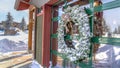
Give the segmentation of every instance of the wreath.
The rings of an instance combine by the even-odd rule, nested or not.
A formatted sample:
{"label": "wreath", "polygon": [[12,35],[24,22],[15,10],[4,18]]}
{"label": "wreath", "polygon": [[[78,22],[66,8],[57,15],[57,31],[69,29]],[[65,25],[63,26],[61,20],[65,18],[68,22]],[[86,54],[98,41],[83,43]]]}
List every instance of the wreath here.
{"label": "wreath", "polygon": [[61,19],[59,22],[58,27],[58,51],[63,54],[66,55],[67,58],[71,61],[83,60],[84,59],[88,57],[90,52],[90,36],[91,38],[90,32],[89,21],[88,16],[85,11],[84,8],[79,8],[81,7],[77,5],[72,7],[68,6],[65,10],[64,8],[64,14],[62,14]]}

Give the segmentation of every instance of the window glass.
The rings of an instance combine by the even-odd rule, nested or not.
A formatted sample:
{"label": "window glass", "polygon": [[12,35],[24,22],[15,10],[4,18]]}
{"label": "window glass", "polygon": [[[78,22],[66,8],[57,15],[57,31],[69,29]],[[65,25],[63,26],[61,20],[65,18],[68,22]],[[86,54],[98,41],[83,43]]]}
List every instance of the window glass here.
{"label": "window glass", "polygon": [[[120,11],[120,8],[113,8],[115,9],[106,10],[102,12],[101,11],[102,15],[101,14],[102,19],[101,23],[102,23],[103,34],[102,36],[110,39],[104,40],[103,41],[103,42],[107,42],[112,44],[96,44],[94,47],[95,52],[96,50],[95,59],[97,60],[97,64],[99,64],[100,64],[101,68],[103,67],[108,68],[113,68],[115,66],[116,68],[119,67],[120,63],[119,60],[120,62],[119,56],[120,58],[120,48],[119,44],[120,46],[119,42],[117,45],[117,43],[115,44],[115,42],[113,43],[110,42],[117,41],[118,43],[118,40],[114,40],[118,38],[120,38],[120,13],[119,15]],[[116,38],[115,39],[111,40],[110,41],[111,36],[112,38]],[[113,45],[114,43],[115,45]],[[104,61],[104,65],[103,63]],[[96,65],[98,66],[100,65]]]}
{"label": "window glass", "polygon": [[[64,66],[65,64],[65,67],[70,68],[75,68],[79,67],[75,64],[67,60],[63,60],[61,57],[57,57],[57,64],[61,66]],[[55,17],[59,16],[60,17],[64,14],[63,9],[64,3],[63,5],[58,6],[57,5],[55,9],[55,7],[53,8],[54,12],[53,13],[53,17]],[[72,25],[73,27],[73,31],[72,29],[74,37],[72,38],[76,40],[76,38],[78,35],[78,26],[76,25]],[[65,40],[62,40],[66,42],[64,43],[69,47],[71,47],[70,44],[71,46],[71,42],[70,40],[67,41]],[[90,7],[90,5],[89,4],[80,6],[82,8],[86,7]],[[66,30],[64,26],[64,31],[63,29],[64,33],[66,32],[67,34],[67,28]],[[72,37],[68,35],[65,35],[64,38],[65,39],[65,36],[67,38],[68,37]],[[58,48],[58,52],[60,52],[61,54],[61,49]],[[60,22],[60,18],[57,22],[59,23]],[[70,24],[67,24],[68,28]],[[72,44],[76,44],[77,43],[73,43],[72,41]],[[58,47],[60,47],[59,45]],[[73,47],[74,47],[73,45],[72,48]],[[88,61],[87,59],[86,61]],[[57,8],[57,9],[56,10],[56,8]],[[53,47],[54,47],[54,46],[53,45]],[[63,48],[63,50],[64,50],[64,49]]]}
{"label": "window glass", "polygon": [[108,36],[120,38],[120,13],[119,15],[120,11],[120,8],[114,8],[116,9],[107,10],[103,11],[103,20],[104,32],[104,36]]}

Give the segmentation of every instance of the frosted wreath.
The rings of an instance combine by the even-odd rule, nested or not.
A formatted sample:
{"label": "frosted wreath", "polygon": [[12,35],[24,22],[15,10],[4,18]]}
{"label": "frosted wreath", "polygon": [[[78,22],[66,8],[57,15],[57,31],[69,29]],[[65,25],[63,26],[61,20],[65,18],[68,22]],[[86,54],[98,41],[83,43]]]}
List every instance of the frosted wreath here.
{"label": "frosted wreath", "polygon": [[[90,52],[90,36],[91,38],[90,32],[89,21],[88,16],[85,11],[84,8],[79,8],[81,7],[77,5],[72,7],[68,6],[65,10],[64,8],[64,13],[61,17],[61,20],[59,21],[58,28],[58,48],[59,52],[65,54],[70,61],[75,61],[83,59],[88,57],[88,55]],[[78,30],[77,33],[73,33],[77,30]],[[75,27],[75,28],[72,27],[76,26]],[[78,29],[75,29],[76,28]]]}

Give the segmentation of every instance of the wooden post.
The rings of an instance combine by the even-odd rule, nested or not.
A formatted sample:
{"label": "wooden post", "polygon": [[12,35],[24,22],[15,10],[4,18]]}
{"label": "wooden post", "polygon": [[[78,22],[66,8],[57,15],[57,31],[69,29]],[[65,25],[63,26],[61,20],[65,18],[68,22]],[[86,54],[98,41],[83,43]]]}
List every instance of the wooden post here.
{"label": "wooden post", "polygon": [[28,30],[29,28],[28,40],[28,51],[31,52],[32,48],[32,36],[33,24],[33,12],[29,10],[29,25]]}
{"label": "wooden post", "polygon": [[44,21],[43,19],[43,23],[42,27],[43,25],[42,29],[43,27],[42,34],[43,32],[42,36],[43,35],[42,41],[42,45],[43,49],[42,47],[43,53],[43,59],[42,63],[43,61],[43,66],[47,67],[48,68],[49,67],[50,55],[50,32],[51,18],[51,6],[47,5],[44,5],[43,8],[43,13],[44,11],[43,17]]}

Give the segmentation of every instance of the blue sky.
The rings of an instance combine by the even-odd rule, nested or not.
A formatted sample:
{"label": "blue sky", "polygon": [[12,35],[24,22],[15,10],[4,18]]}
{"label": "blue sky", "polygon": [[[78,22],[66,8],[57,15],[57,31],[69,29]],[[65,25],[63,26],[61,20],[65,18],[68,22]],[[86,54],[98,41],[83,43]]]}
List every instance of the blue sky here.
{"label": "blue sky", "polygon": [[21,22],[21,20],[24,16],[26,23],[28,23],[28,10],[21,11],[17,11],[14,9],[15,1],[16,0],[0,0],[0,22],[3,21],[4,21],[6,20],[6,16],[8,12],[10,12],[14,19],[14,21]]}

